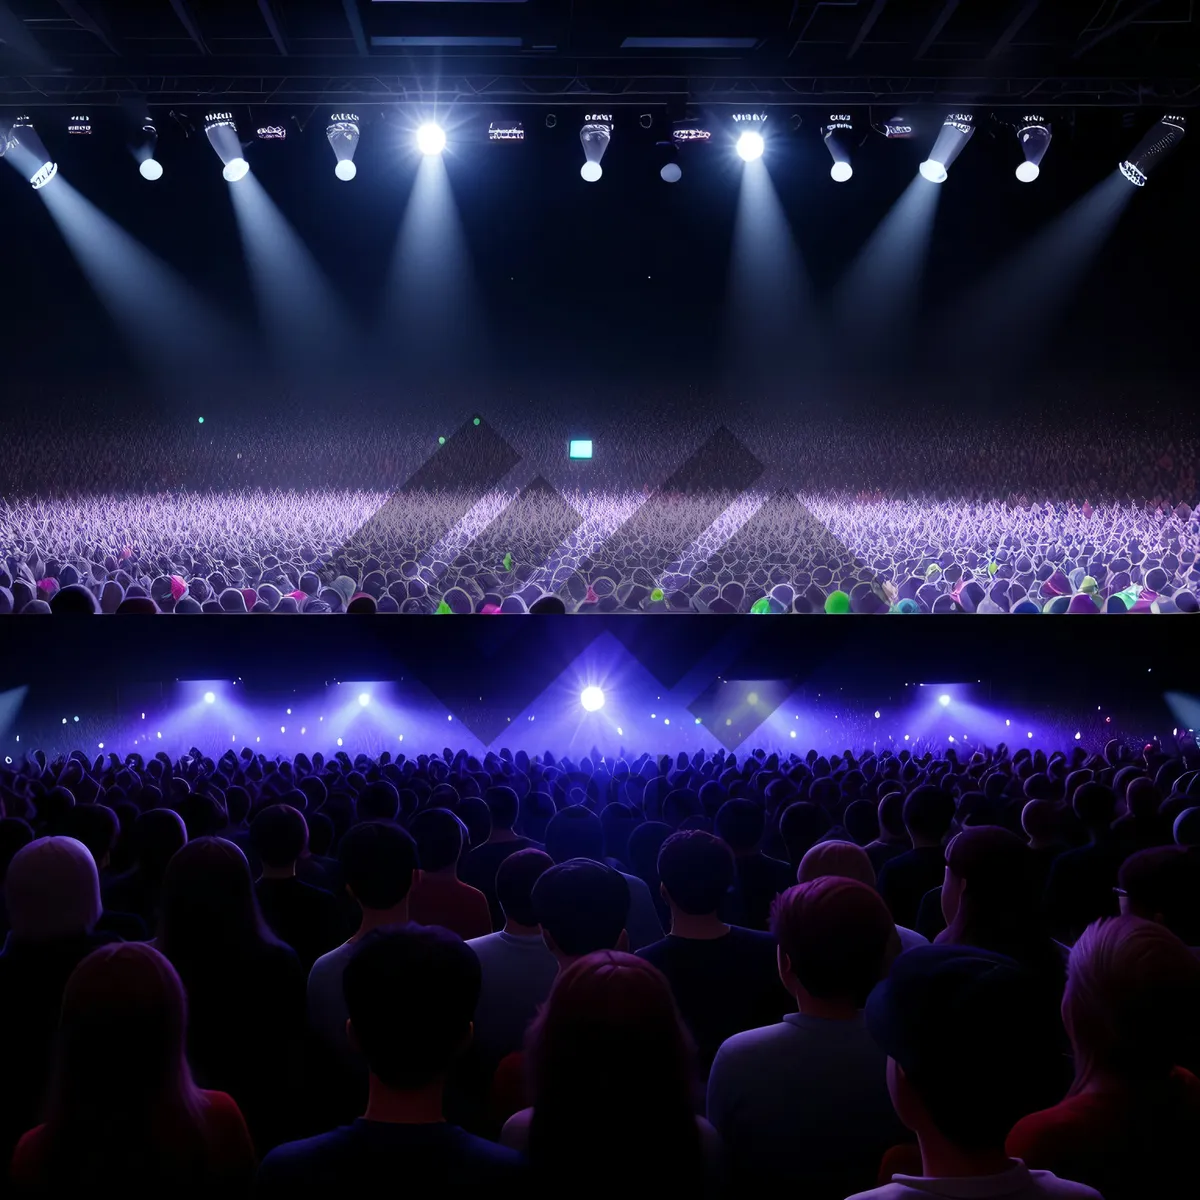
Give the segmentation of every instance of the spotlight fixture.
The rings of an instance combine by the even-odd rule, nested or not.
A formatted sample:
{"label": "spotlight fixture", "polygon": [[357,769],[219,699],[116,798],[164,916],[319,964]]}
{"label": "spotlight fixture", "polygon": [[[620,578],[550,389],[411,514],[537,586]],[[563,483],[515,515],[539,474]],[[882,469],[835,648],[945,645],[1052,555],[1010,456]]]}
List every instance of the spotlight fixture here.
{"label": "spotlight fixture", "polygon": [[249,171],[249,165],[244,157],[233,114],[224,110],[207,114],[204,121],[204,131],[211,145],[224,164],[223,177],[229,182],[235,182],[243,178]]}
{"label": "spotlight fixture", "polygon": [[666,182],[671,183],[678,182],[682,175],[682,168],[679,158],[682,152],[688,147],[710,145],[712,140],[712,129],[706,125],[700,123],[695,119],[675,122],[671,129],[670,137],[657,143],[661,165],[659,175]]}
{"label": "spotlight fixture", "polygon": [[851,115],[846,113],[834,113],[829,115],[827,122],[821,128],[821,135],[833,160],[830,175],[835,182],[846,182],[854,175],[850,159],[850,147],[853,134],[853,124]]}
{"label": "spotlight fixture", "polygon": [[642,113],[639,117],[639,124],[642,129],[651,129],[653,122],[653,115],[649,113]]}
{"label": "spotlight fixture", "polygon": [[68,117],[67,130],[68,135],[81,136],[90,136],[92,132],[92,126],[90,116],[83,114],[75,114]]}
{"label": "spotlight fixture", "polygon": [[605,702],[605,697],[601,688],[594,685],[584,687],[580,695],[581,704],[586,711],[591,712],[597,711],[603,707]]}
{"label": "spotlight fixture", "polygon": [[1163,116],[1146,134],[1138,144],[1130,158],[1121,162],[1119,168],[1121,174],[1135,186],[1144,186],[1152,169],[1175,148],[1186,132],[1186,118],[1180,114],[1169,114]]}
{"label": "spotlight fixture", "polygon": [[336,157],[335,174],[339,180],[349,181],[355,178],[356,170],[354,158],[360,135],[359,120],[356,114],[348,112],[334,112],[330,118],[330,123],[327,127],[327,137]]}
{"label": "spotlight fixture", "polygon": [[286,140],[287,134],[287,129],[285,124],[267,124],[258,127],[256,130],[256,136],[261,140]]}
{"label": "spotlight fixture", "polygon": [[416,137],[418,148],[423,155],[430,156],[441,154],[446,144],[446,136],[444,130],[435,123],[429,122],[423,124],[418,128]]}
{"label": "spotlight fixture", "polygon": [[1036,180],[1040,173],[1040,164],[1051,142],[1052,132],[1049,122],[1040,116],[1033,115],[1023,117],[1016,131],[1025,159],[1016,169],[1016,176],[1019,181],[1027,183]]}
{"label": "spotlight fixture", "polygon": [[947,114],[928,159],[921,163],[919,169],[921,174],[926,180],[936,183],[944,182],[948,176],[948,169],[973,135],[975,128],[974,114],[958,112]]}
{"label": "spotlight fixture", "polygon": [[365,707],[370,703],[370,697],[369,693],[364,692],[359,694],[358,699],[360,706]]}
{"label": "spotlight fixture", "polygon": [[139,143],[134,152],[139,161],[139,172],[143,178],[149,181],[156,181],[162,177],[163,169],[155,156],[158,135],[156,126],[151,118],[147,115],[142,120]]}
{"label": "spotlight fixture", "polygon": [[767,115],[763,113],[737,113],[732,116],[737,134],[735,145],[737,152],[742,159],[747,162],[761,158],[765,149],[765,143],[762,132],[763,127],[767,119]]}
{"label": "spotlight fixture", "polygon": [[493,121],[489,123],[488,142],[524,142],[525,132],[523,122],[517,121]]}
{"label": "spotlight fixture", "polygon": [[588,182],[598,181],[603,175],[601,161],[611,139],[613,118],[611,114],[585,114],[580,137],[586,160],[581,169],[581,177]]}
{"label": "spotlight fixture", "polygon": [[49,156],[28,115],[19,115],[7,135],[5,151],[35,190],[39,190],[54,179],[58,170],[57,163],[50,161]]}
{"label": "spotlight fixture", "polygon": [[215,693],[211,691],[207,691],[204,695],[204,701],[208,704],[213,704],[215,701]]}
{"label": "spotlight fixture", "polygon": [[943,707],[947,707],[951,701],[951,697],[947,694],[943,694],[938,697],[939,704]]}

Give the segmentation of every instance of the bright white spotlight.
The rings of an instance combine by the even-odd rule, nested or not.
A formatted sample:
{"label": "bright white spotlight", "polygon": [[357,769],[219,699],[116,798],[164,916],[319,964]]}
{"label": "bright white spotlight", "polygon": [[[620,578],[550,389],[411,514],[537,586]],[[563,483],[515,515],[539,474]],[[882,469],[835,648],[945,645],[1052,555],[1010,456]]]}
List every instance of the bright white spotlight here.
{"label": "bright white spotlight", "polygon": [[359,142],[360,132],[357,114],[348,112],[332,113],[327,130],[327,137],[337,159],[335,174],[339,180],[350,181],[356,176],[356,169],[353,159]]}
{"label": "bright white spotlight", "polygon": [[605,702],[605,697],[602,688],[592,685],[584,688],[580,694],[581,704],[587,712],[594,712],[602,708]]}
{"label": "bright white spotlight", "polygon": [[1038,178],[1040,174],[1040,169],[1039,165],[1033,162],[1027,161],[1018,165],[1015,171],[1016,177],[1019,181],[1026,183],[1032,182]]}
{"label": "bright white spotlight", "polygon": [[834,182],[847,182],[853,175],[853,168],[849,162],[835,162],[831,167],[830,175]]}
{"label": "bright white spotlight", "polygon": [[359,694],[358,699],[359,704],[364,707],[368,705],[370,701],[370,695],[365,692]]}
{"label": "bright white spotlight", "polygon": [[748,162],[758,159],[763,155],[765,147],[764,139],[760,133],[748,130],[742,133],[738,138],[736,145],[737,152],[742,159]]}
{"label": "bright white spotlight", "polygon": [[948,706],[951,701],[951,697],[947,694],[943,694],[938,697],[939,704],[944,707]]}
{"label": "bright white spotlight", "polygon": [[1052,130],[1049,122],[1039,115],[1031,115],[1023,118],[1016,131],[1025,161],[1016,168],[1016,175],[1019,181],[1027,183],[1036,180],[1040,173],[1040,164],[1050,145],[1052,138]]}
{"label": "bright white spotlight", "polygon": [[238,157],[233,159],[224,166],[223,173],[224,179],[229,182],[235,182],[241,180],[249,171],[249,163],[243,158]]}
{"label": "bright white spotlight", "polygon": [[668,162],[660,169],[660,177],[666,182],[671,183],[678,182],[682,174],[681,168],[678,163]]}
{"label": "bright white spotlight", "polygon": [[417,145],[421,153],[425,155],[436,155],[442,153],[446,144],[446,136],[441,127],[434,123],[427,123],[420,126],[417,132]]}
{"label": "bright white spotlight", "polygon": [[831,177],[835,182],[846,182],[852,177],[853,171],[850,162],[853,133],[853,124],[851,115],[847,113],[832,113],[821,129],[821,135],[832,158]]}
{"label": "bright white spotlight", "polygon": [[946,168],[943,164],[935,160],[930,159],[922,162],[919,167],[920,174],[928,181],[934,183],[942,183],[947,179],[948,175]]}
{"label": "bright white spotlight", "polygon": [[223,175],[227,181],[234,182],[244,177],[250,168],[243,156],[243,149],[239,139],[236,123],[231,112],[213,112],[205,115],[204,126],[205,134],[215,152],[224,164]]}
{"label": "bright white spotlight", "polygon": [[204,695],[204,701],[209,704],[214,703],[216,698],[214,692],[208,690]]}
{"label": "bright white spotlight", "polygon": [[946,116],[927,160],[921,164],[919,169],[922,176],[930,182],[943,183],[947,177],[949,168],[973,136],[975,129],[975,118],[970,112],[952,112]]}
{"label": "bright white spotlight", "polygon": [[162,177],[163,173],[163,167],[155,158],[147,158],[139,165],[139,172],[142,177],[149,181],[156,181]]}
{"label": "bright white spotlight", "polygon": [[584,121],[580,134],[581,144],[585,154],[586,162],[581,168],[581,177],[588,182],[597,182],[602,176],[601,160],[611,140],[612,126],[612,114],[585,114]]}

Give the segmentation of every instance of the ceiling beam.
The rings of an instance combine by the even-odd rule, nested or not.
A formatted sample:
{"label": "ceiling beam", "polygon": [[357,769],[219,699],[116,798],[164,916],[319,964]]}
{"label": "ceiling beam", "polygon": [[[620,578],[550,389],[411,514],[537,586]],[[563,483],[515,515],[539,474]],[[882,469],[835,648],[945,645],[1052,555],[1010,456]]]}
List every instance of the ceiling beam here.
{"label": "ceiling beam", "polygon": [[357,0],[343,0],[344,11],[359,55],[364,56],[368,55],[369,49],[360,13],[357,6]]}
{"label": "ceiling beam", "polygon": [[0,47],[26,62],[45,68],[50,66],[50,60],[46,52],[36,40],[22,19],[12,12],[5,0],[0,0]]}
{"label": "ceiling beam", "polygon": [[1077,59],[1101,42],[1119,32],[1139,19],[1158,4],[1160,0],[1146,0],[1122,18],[1107,25],[1074,50],[1072,58]]}
{"label": "ceiling beam", "polygon": [[98,3],[93,0],[90,4],[80,0],[58,0],[59,7],[78,25],[94,36],[114,55],[122,55],[123,51]]}
{"label": "ceiling beam", "polygon": [[271,0],[258,0],[258,8],[281,56],[288,56],[289,52],[278,15]]}
{"label": "ceiling beam", "polygon": [[195,16],[187,0],[170,0],[171,6],[191,39],[196,45],[202,55],[209,55],[210,51],[206,44]]}
{"label": "ceiling beam", "polygon": [[993,60],[1006,49],[1016,35],[1030,19],[1040,4],[1040,0],[1025,0],[1008,25],[1000,35],[988,52],[987,59]]}
{"label": "ceiling beam", "polygon": [[945,0],[943,7],[927,35],[918,48],[914,57],[918,59],[922,58],[932,46],[958,7],[960,0]]}
{"label": "ceiling beam", "polygon": [[846,55],[847,60],[853,58],[873,28],[887,4],[887,0],[875,0],[864,19]]}

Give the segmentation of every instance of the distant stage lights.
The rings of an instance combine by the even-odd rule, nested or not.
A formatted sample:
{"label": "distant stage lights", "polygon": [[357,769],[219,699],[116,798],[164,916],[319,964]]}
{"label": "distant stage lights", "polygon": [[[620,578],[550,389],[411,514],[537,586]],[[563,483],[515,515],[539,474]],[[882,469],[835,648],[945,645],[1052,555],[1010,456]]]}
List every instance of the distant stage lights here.
{"label": "distant stage lights", "polygon": [[676,122],[672,127],[669,138],[658,142],[661,165],[659,173],[664,182],[677,183],[682,177],[681,155],[690,154],[692,147],[703,147],[711,144],[713,136],[711,128],[694,119]]}
{"label": "distant stage lights", "polygon": [[611,140],[613,118],[611,114],[590,113],[585,115],[580,137],[586,160],[580,171],[581,177],[588,182],[597,182],[603,175],[601,161]]}
{"label": "distant stage lights", "polygon": [[496,143],[523,143],[525,139],[525,131],[522,121],[491,121],[488,127],[488,141]]}
{"label": "distant stage lights", "polygon": [[1139,187],[1144,186],[1153,168],[1174,149],[1182,139],[1186,131],[1186,118],[1180,114],[1166,114],[1146,133],[1130,157],[1119,164],[1120,173],[1131,183]]}
{"label": "distant stage lights", "polygon": [[342,181],[350,181],[356,177],[356,167],[354,157],[360,137],[359,119],[356,113],[349,112],[333,112],[327,127],[327,138],[336,156],[335,176]]}
{"label": "distant stage lights", "polygon": [[821,135],[833,160],[830,175],[835,182],[847,182],[853,175],[850,154],[853,132],[853,124],[851,115],[847,113],[831,113],[821,129]]}
{"label": "distant stage lights", "polygon": [[964,112],[952,112],[946,116],[928,159],[920,164],[919,171],[923,178],[934,183],[945,182],[950,167],[972,137],[975,129],[975,120],[973,114]]}
{"label": "distant stage lights", "polygon": [[589,712],[596,712],[604,706],[605,698],[603,690],[599,686],[591,685],[586,687],[581,691],[580,700],[584,709]]}
{"label": "distant stage lights", "polygon": [[359,694],[358,699],[358,703],[363,707],[369,705],[371,697],[369,693],[364,692]]}
{"label": "distant stage lights", "polygon": [[1051,143],[1052,131],[1049,122],[1039,115],[1028,115],[1023,117],[1016,131],[1025,159],[1016,169],[1016,176],[1019,181],[1029,183],[1037,179],[1040,173],[1040,164]]}
{"label": "distant stage lights", "polygon": [[446,136],[444,130],[435,123],[429,122],[421,125],[417,131],[416,137],[418,149],[423,155],[432,156],[441,154],[445,148],[446,142]]}
{"label": "distant stage lights", "polygon": [[938,697],[939,704],[943,707],[947,707],[951,702],[951,698],[949,694],[943,694]]}
{"label": "distant stage lights", "polygon": [[206,114],[204,121],[204,130],[210,144],[223,163],[223,177],[229,182],[235,182],[245,177],[249,170],[249,165],[244,157],[233,114],[226,111],[216,111]]}
{"label": "distant stage lights", "polygon": [[213,704],[215,701],[215,693],[211,691],[207,691],[204,695],[204,701],[208,704]]}
{"label": "distant stage lights", "polygon": [[35,190],[39,190],[55,178],[58,171],[57,163],[52,162],[28,115],[19,115],[9,131],[4,143],[4,154],[10,158]]}

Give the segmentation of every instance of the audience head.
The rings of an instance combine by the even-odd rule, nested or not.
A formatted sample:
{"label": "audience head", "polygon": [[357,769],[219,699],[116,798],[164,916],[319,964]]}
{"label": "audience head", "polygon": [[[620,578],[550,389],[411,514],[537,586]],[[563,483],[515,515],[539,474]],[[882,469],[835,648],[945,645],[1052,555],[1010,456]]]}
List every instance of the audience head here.
{"label": "audience head", "polygon": [[1116,816],[1116,796],[1110,787],[1098,782],[1084,782],[1073,793],[1072,808],[1081,823],[1094,836],[1106,833]]}
{"label": "audience head", "polygon": [[357,797],[356,806],[358,816],[361,821],[396,821],[400,808],[399,793],[395,786],[386,780],[377,780],[368,784]]}
{"label": "audience head", "polygon": [[696,1056],[666,978],[648,962],[624,952],[605,950],[583,956],[561,972],[527,1037],[534,1107],[529,1140],[529,1158],[535,1173],[553,1179],[588,1172],[581,1186],[588,1195],[611,1191],[623,1178],[628,1189],[636,1180],[638,1193],[671,1194],[668,1182],[689,1191],[700,1184],[703,1167],[696,1118]]}
{"label": "audience head", "polygon": [[250,829],[251,845],[265,868],[284,871],[292,869],[307,848],[308,830],[304,816],[298,809],[286,804],[275,804],[262,809],[252,820]]}
{"label": "audience head", "polygon": [[82,804],[74,807],[65,817],[63,824],[63,833],[79,841],[88,848],[99,870],[107,867],[120,833],[120,826],[116,813],[105,805],[91,804]]}
{"label": "audience head", "polygon": [[418,858],[417,846],[410,834],[393,823],[385,821],[362,822],[349,830],[340,841],[338,854],[344,875],[346,888],[363,909],[386,911],[396,908],[407,898],[413,882]]}
{"label": "audience head", "polygon": [[160,808],[142,812],[137,818],[133,827],[133,838],[138,867],[144,876],[151,880],[160,879],[174,855],[187,843],[186,827],[181,817],[171,809]]}
{"label": "audience head", "polygon": [[718,809],[716,817],[716,832],[735,854],[750,854],[758,849],[765,830],[765,812],[762,806],[750,799],[736,798],[727,801]]}
{"label": "audience head", "polygon": [[1163,924],[1190,947],[1200,946],[1200,857],[1182,846],[1162,846],[1141,850],[1126,858],[1118,872],[1121,914],[1136,916]]}
{"label": "audience head", "polygon": [[875,984],[882,978],[899,945],[894,923],[883,900],[871,887],[856,880],[826,876],[791,888],[777,899],[771,923],[778,945],[780,976],[786,988],[799,1000],[802,1010],[813,1002],[860,1010]]}
{"label": "audience head", "polygon": [[1021,816],[1021,825],[1031,847],[1038,849],[1056,844],[1060,839],[1061,821],[1058,808],[1054,801],[1043,798],[1035,798],[1027,801],[1022,809]]}
{"label": "audience head", "polygon": [[856,880],[874,889],[876,883],[875,872],[869,856],[861,846],[845,841],[819,842],[804,855],[797,873],[797,883],[804,884],[823,877],[835,877]]}
{"label": "audience head", "polygon": [[477,956],[459,937],[441,928],[410,925],[374,930],[363,937],[343,973],[343,993],[349,1018],[348,1031],[352,1044],[362,1053],[372,1074],[388,1089],[417,1092],[441,1081],[470,1043],[473,1019],[481,988],[481,969]]}
{"label": "audience head", "polygon": [[664,841],[658,855],[657,866],[663,897],[672,909],[691,916],[715,915],[733,883],[736,875],[734,856],[727,844],[713,835],[699,829],[675,832]]}
{"label": "audience head", "polygon": [[908,832],[905,823],[904,815],[905,797],[901,790],[893,790],[885,793],[881,798],[877,807],[877,816],[881,838],[888,841],[903,842],[908,841]]}
{"label": "audience head", "polygon": [[1071,950],[1061,1014],[1075,1054],[1075,1094],[1096,1083],[1120,1081],[1126,1083],[1165,1081],[1174,1065],[1179,1046],[1187,1044],[1200,994],[1200,959],[1164,925],[1131,915],[1096,922],[1087,928]]}
{"label": "audience head", "polygon": [[1172,831],[1174,843],[1178,846],[1195,849],[1200,847],[1200,807],[1189,807],[1178,813],[1174,821]]}
{"label": "audience head", "polygon": [[495,887],[497,900],[508,922],[527,928],[533,928],[539,925],[538,915],[533,902],[533,890],[539,879],[554,866],[553,860],[545,852],[532,848],[526,848],[507,856],[497,869]]}
{"label": "audience head", "polygon": [[938,845],[949,830],[955,815],[955,805],[952,797],[938,787],[931,785],[922,785],[910,792],[903,803],[903,822],[914,844]]}
{"label": "audience head", "polygon": [[848,837],[856,844],[864,846],[873,841],[879,834],[879,825],[876,805],[866,799],[856,799],[847,806],[843,814],[843,826]]}
{"label": "audience head", "polygon": [[620,873],[609,867],[590,859],[576,859],[558,864],[542,873],[531,889],[533,910],[548,946],[561,961],[580,957],[600,950],[625,949],[627,945],[626,923],[630,900],[629,885]]}
{"label": "audience head", "polygon": [[410,823],[410,831],[417,845],[418,861],[421,870],[432,872],[454,867],[458,862],[467,841],[466,827],[456,814],[445,808],[431,808],[417,814]]}
{"label": "audience head", "polygon": [[598,817],[583,805],[572,805],[561,810],[553,817],[546,829],[545,848],[556,863],[564,863],[573,859],[591,859],[599,862],[603,861],[603,828]]}
{"label": "audience head", "polygon": [[484,798],[490,811],[493,830],[501,831],[511,831],[516,822],[519,810],[519,801],[516,793],[510,786],[496,785],[488,788]]}
{"label": "audience head", "polygon": [[1029,848],[1018,835],[1000,827],[983,825],[968,827],[951,839],[946,848],[946,867],[941,894],[941,907],[947,926],[957,935],[953,940],[977,945],[973,935],[987,936],[989,932],[1037,927],[1040,896],[1035,889]]}
{"label": "audience head", "polygon": [[917,1135],[936,1135],[966,1154],[1001,1154],[1010,1128],[1030,1111],[1028,1079],[1042,1070],[1045,1060],[1057,1054],[1052,1025],[1044,1019],[1044,995],[1036,980],[1005,956],[972,947],[935,945],[918,947],[901,955],[892,965],[888,978],[876,986],[866,1005],[866,1022],[874,1040],[888,1054],[888,1084],[898,1116]]}
{"label": "audience head", "polygon": [[35,840],[16,852],[9,865],[5,880],[5,899],[12,936],[22,942],[46,942],[82,937],[91,932],[102,913],[98,872],[92,855],[82,843],[70,837],[54,836]]}

